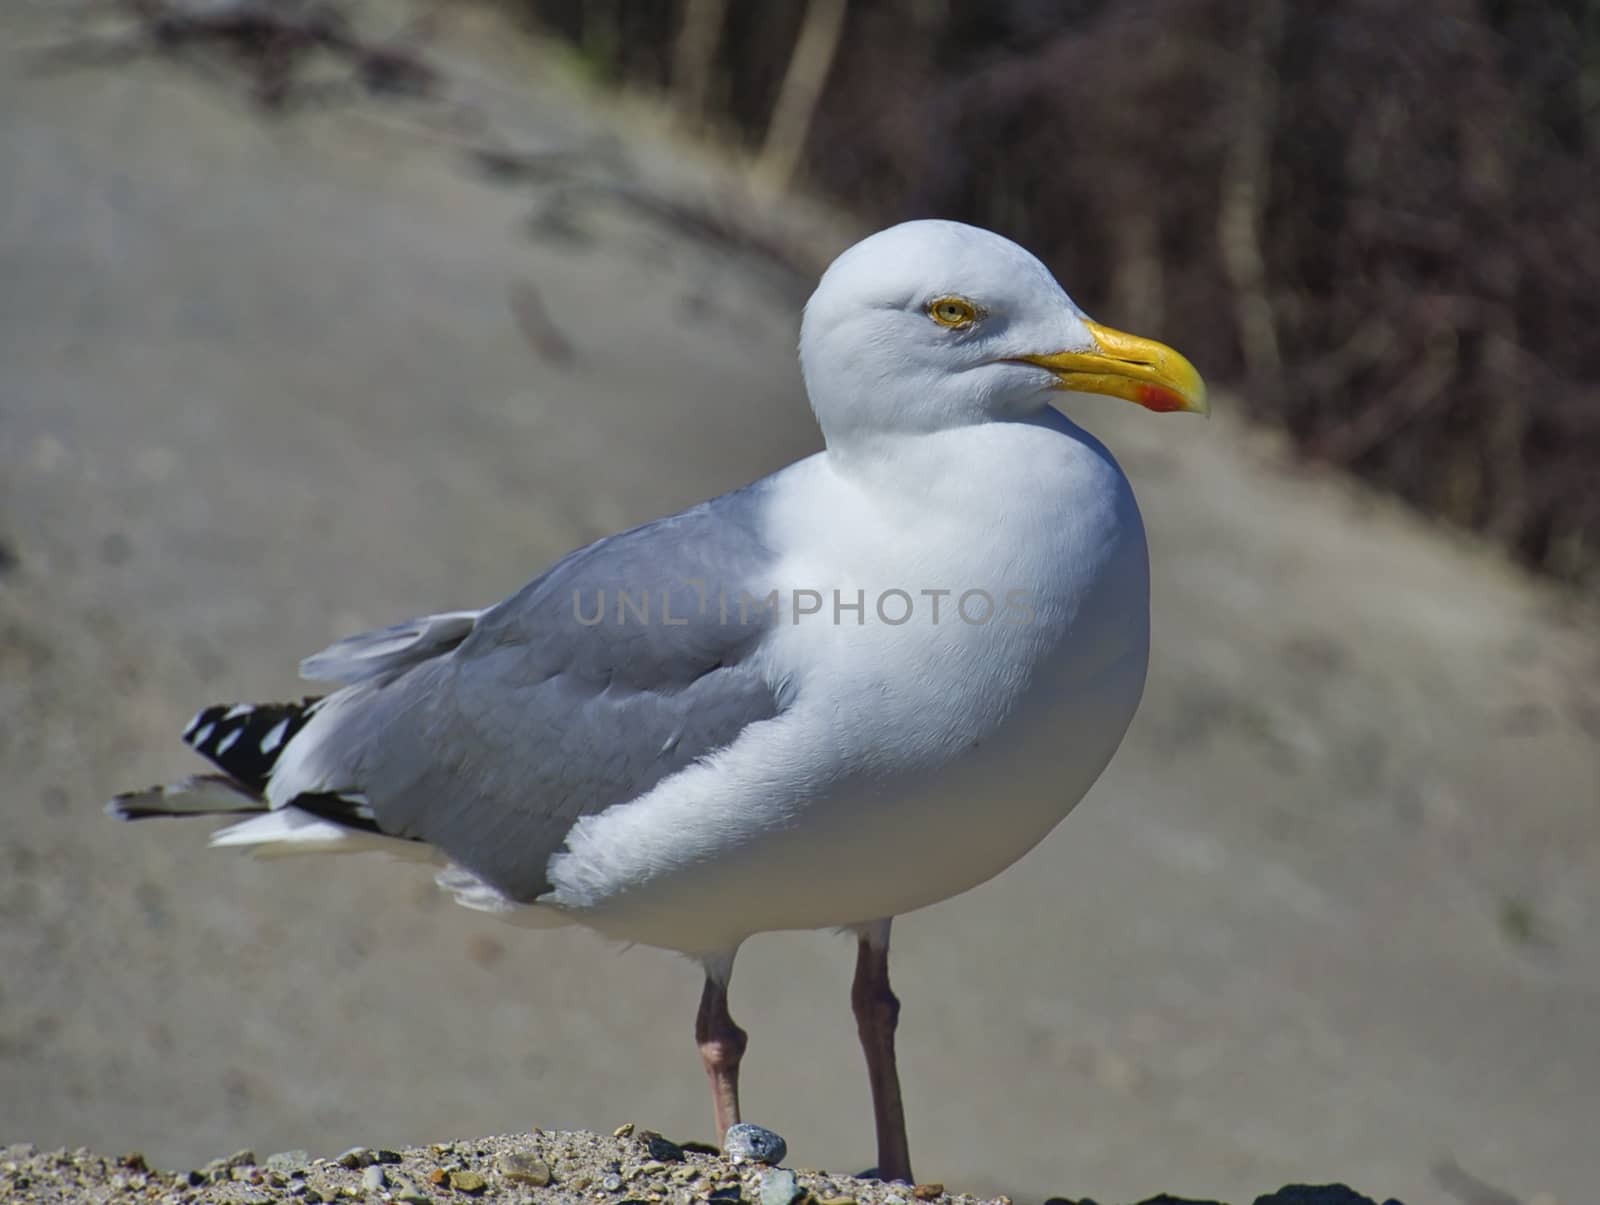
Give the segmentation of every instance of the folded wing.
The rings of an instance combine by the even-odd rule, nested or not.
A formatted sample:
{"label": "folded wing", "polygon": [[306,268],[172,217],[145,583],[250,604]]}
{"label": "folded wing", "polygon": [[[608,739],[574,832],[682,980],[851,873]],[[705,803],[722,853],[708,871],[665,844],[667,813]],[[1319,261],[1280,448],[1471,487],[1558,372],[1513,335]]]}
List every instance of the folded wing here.
{"label": "folded wing", "polygon": [[639,796],[676,771],[733,741],[746,727],[777,715],[778,694],[753,657],[771,615],[740,601],[766,595],[772,557],[760,533],[761,492],[755,486],[580,549],[493,609],[428,617],[339,642],[303,663],[307,674],[349,684],[322,701],[282,753],[267,783],[267,799],[278,809],[304,797],[358,797],[382,834],[427,842],[513,900],[529,901],[548,889],[544,868],[576,820]]}

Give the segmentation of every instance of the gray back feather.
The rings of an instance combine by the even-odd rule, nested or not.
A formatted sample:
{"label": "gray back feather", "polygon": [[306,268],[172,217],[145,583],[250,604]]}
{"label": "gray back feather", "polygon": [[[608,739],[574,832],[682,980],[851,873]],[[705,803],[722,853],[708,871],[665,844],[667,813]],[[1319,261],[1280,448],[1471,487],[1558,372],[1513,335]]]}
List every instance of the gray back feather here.
{"label": "gray back feather", "polygon": [[564,558],[509,599],[481,613],[434,617],[339,643],[307,664],[355,684],[348,702],[329,712],[334,726],[320,734],[319,763],[338,767],[341,790],[362,792],[385,833],[424,839],[513,899],[529,900],[549,889],[544,868],[578,818],[639,796],[676,771],[728,744],[748,725],[777,714],[775,691],[748,662],[770,616],[740,601],[766,593],[772,556],[759,532],[761,483],[598,542]]}

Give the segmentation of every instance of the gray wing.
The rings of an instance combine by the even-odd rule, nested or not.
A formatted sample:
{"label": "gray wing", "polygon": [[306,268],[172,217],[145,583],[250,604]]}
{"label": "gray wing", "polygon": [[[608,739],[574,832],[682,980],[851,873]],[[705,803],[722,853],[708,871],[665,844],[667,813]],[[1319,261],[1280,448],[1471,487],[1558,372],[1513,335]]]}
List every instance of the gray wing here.
{"label": "gray wing", "polygon": [[344,641],[307,662],[307,668],[355,685],[330,698],[325,721],[305,731],[317,746],[294,760],[314,765],[319,790],[362,794],[382,832],[427,841],[511,898],[527,901],[548,890],[545,868],[578,818],[636,797],[695,760],[730,743],[749,724],[774,716],[780,708],[776,692],[749,660],[772,614],[743,601],[764,597],[772,555],[759,534],[762,489],[759,483],[670,517],[602,540],[563,559],[512,597],[487,611],[434,617]]}

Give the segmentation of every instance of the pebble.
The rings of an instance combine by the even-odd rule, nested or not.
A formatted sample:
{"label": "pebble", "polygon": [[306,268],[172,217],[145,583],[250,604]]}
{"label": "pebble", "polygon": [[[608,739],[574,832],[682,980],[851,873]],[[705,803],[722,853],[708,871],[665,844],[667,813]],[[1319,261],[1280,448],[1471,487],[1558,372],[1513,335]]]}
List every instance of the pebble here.
{"label": "pebble", "polygon": [[265,1165],[268,1169],[288,1174],[309,1169],[312,1158],[306,1150],[296,1149],[268,1155]]}
{"label": "pebble", "polygon": [[941,1183],[934,1182],[918,1184],[913,1187],[912,1194],[918,1201],[932,1201],[945,1194],[945,1186]]}
{"label": "pebble", "polygon": [[402,1157],[399,1152],[385,1148],[381,1148],[376,1151],[376,1158],[378,1163],[383,1164],[397,1164],[402,1161]]}
{"label": "pebble", "polygon": [[604,1190],[611,1192],[620,1191],[623,1186],[623,1180],[621,1176],[616,1174],[609,1174],[602,1179],[601,1186]]}
{"label": "pebble", "polygon": [[685,1152],[684,1147],[654,1132],[646,1132],[638,1135],[644,1142],[651,1160],[667,1163],[683,1161]]}
{"label": "pebble", "polygon": [[376,1162],[377,1158],[373,1151],[365,1147],[357,1146],[348,1149],[337,1156],[335,1161],[341,1166],[348,1169],[357,1169],[369,1166]]}
{"label": "pebble", "polygon": [[788,1152],[785,1140],[773,1131],[751,1123],[739,1123],[729,1127],[724,1140],[724,1153],[735,1164],[749,1162],[775,1165],[782,1162]]}
{"label": "pebble", "polygon": [[451,1189],[471,1195],[475,1195],[484,1192],[488,1185],[487,1179],[479,1173],[474,1171],[457,1171],[449,1174],[448,1178]]}
{"label": "pebble", "polygon": [[365,1167],[362,1173],[362,1187],[369,1192],[379,1192],[387,1186],[387,1177],[382,1167],[373,1164]]}
{"label": "pebble", "polygon": [[431,1205],[432,1198],[407,1180],[397,1179],[393,1185],[395,1199],[403,1205]]}
{"label": "pebble", "polygon": [[760,1180],[759,1197],[761,1205],[791,1205],[804,1191],[798,1184],[795,1174],[788,1170],[781,1169],[768,1172]]}
{"label": "pebble", "polygon": [[852,1197],[841,1195],[831,1195],[818,1198],[818,1205],[857,1205],[856,1199]]}
{"label": "pebble", "polygon": [[551,1183],[552,1173],[548,1163],[532,1155],[519,1153],[506,1153],[497,1159],[497,1169],[504,1179],[537,1187],[546,1187]]}

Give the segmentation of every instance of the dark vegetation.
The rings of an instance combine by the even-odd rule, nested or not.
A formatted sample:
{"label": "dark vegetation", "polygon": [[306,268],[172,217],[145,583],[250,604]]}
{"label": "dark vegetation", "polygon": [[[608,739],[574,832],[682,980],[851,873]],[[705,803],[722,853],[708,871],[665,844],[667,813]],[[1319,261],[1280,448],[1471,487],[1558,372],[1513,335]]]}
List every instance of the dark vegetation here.
{"label": "dark vegetation", "polygon": [[[398,38],[375,40],[357,31],[338,0],[117,0],[109,7],[133,19],[116,34],[78,37],[44,50],[39,62],[59,65],[113,63],[153,51],[242,72],[250,82],[252,97],[263,110],[281,115],[312,97],[331,102],[358,93],[419,97],[434,95],[441,80],[438,72],[415,49],[410,30]],[[314,77],[318,59],[339,64],[337,76]]]}
{"label": "dark vegetation", "polygon": [[693,122],[718,126],[756,151],[757,179],[779,186],[792,176],[880,221],[938,214],[997,228],[1040,252],[1094,314],[1179,344],[1215,379],[1235,384],[1254,416],[1283,428],[1305,455],[1343,465],[1433,514],[1487,534],[1529,564],[1594,589],[1600,575],[1600,0],[994,0],[516,0],[543,28],[569,40],[603,78],[661,92]]}

